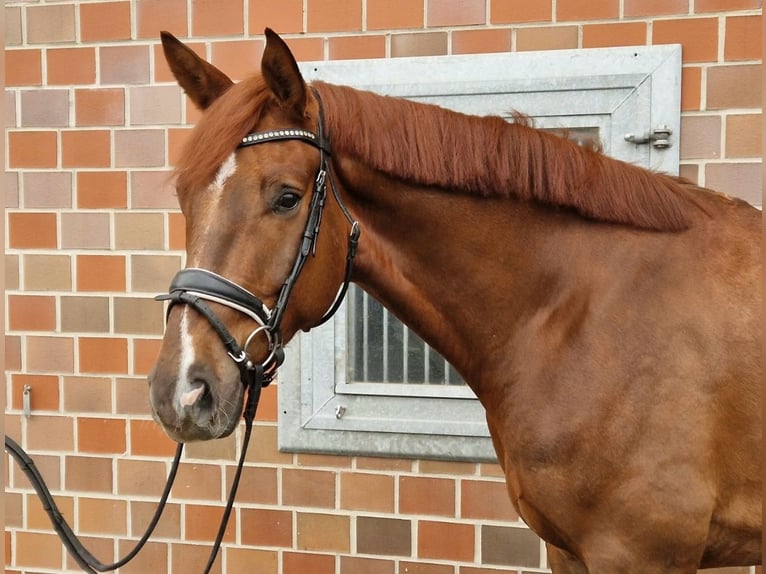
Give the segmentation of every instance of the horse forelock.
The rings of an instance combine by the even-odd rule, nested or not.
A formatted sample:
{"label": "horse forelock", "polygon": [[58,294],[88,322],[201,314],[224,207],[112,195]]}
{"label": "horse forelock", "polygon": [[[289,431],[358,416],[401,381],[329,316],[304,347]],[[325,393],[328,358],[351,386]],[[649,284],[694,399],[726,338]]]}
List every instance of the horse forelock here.
{"label": "horse forelock", "polygon": [[688,210],[694,203],[685,185],[676,178],[657,173],[610,158],[599,151],[578,145],[564,138],[533,128],[528,117],[516,113],[512,124],[499,117],[479,117],[462,114],[434,106],[357,90],[347,87],[315,82],[314,86],[322,98],[328,133],[334,149],[350,154],[369,166],[403,180],[481,196],[512,197],[573,210],[588,218],[658,230],[682,230],[689,226]]}
{"label": "horse forelock", "polygon": [[257,123],[272,94],[260,76],[254,76],[232,86],[206,109],[185,145],[176,167],[179,188],[194,190],[206,190],[213,183],[244,136],[250,132]]}

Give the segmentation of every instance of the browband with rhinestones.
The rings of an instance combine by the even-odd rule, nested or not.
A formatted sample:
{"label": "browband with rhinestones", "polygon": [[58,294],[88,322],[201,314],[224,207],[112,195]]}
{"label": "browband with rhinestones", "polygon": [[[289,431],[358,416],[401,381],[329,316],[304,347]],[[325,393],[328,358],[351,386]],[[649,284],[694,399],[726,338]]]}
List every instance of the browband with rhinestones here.
{"label": "browband with rhinestones", "polygon": [[329,141],[323,140],[316,134],[307,130],[299,129],[287,129],[285,130],[279,130],[251,133],[243,137],[238,147],[241,148],[269,141],[288,140],[300,140],[310,144],[320,149],[329,154],[330,152]]}

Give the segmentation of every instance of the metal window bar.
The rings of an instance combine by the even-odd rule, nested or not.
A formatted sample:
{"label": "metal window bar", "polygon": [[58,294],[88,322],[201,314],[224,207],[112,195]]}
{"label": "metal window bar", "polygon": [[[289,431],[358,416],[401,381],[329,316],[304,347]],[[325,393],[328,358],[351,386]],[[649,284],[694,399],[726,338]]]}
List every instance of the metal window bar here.
{"label": "metal window bar", "polygon": [[352,284],[347,301],[347,328],[349,381],[356,383],[384,383],[444,385],[460,386],[466,384],[452,366],[438,353],[390,313],[376,300],[361,289]]}

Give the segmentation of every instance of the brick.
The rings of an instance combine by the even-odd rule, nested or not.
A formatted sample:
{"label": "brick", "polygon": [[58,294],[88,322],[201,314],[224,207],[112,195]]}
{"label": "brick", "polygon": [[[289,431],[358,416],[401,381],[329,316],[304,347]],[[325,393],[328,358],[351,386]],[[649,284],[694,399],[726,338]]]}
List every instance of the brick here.
{"label": "brick", "polygon": [[73,340],[68,337],[36,336],[27,336],[25,354],[27,372],[48,372],[58,374],[72,373],[74,366],[73,356],[74,344]]}
{"label": "brick", "polygon": [[[172,543],[170,547],[172,567],[168,574],[186,574],[198,570],[200,566],[206,564],[211,550],[205,546],[194,544],[182,544]],[[222,561],[219,557],[209,571],[212,574],[221,574]]]}
{"label": "brick", "polygon": [[122,500],[79,497],[78,502],[78,530],[84,533],[107,535],[127,535],[127,502]]}
{"label": "brick", "polygon": [[111,163],[111,148],[109,131],[104,130],[81,130],[77,131],[65,131],[61,132],[62,167],[86,167],[90,168],[109,167]]}
{"label": "brick", "polygon": [[394,477],[380,474],[364,473],[341,473],[340,478],[340,504],[341,508],[352,510],[363,510],[390,513],[394,511]]}
{"label": "brick", "polygon": [[102,89],[75,89],[75,122],[77,126],[119,126],[125,124],[125,92],[123,88],[106,88]]}
{"label": "brick", "polygon": [[290,552],[283,553],[283,574],[302,574],[310,572],[313,574],[334,574],[335,556],[319,554]]}
{"label": "brick", "polygon": [[645,22],[629,22],[625,23],[618,23],[583,25],[582,32],[582,48],[588,48],[613,47],[632,45],[645,45],[647,40],[647,26]]}
{"label": "brick", "polygon": [[286,547],[292,547],[293,515],[292,511],[252,508],[244,508],[240,509],[241,521],[241,535],[242,543],[248,545]]}
{"label": "brick", "polygon": [[297,537],[296,546],[298,550],[305,550],[323,552],[350,553],[350,517],[341,515],[297,512]]}
{"label": "brick", "polygon": [[656,45],[682,43],[682,57],[683,63],[702,62],[715,62],[718,57],[718,18],[691,18],[682,19],[655,20],[652,29],[652,44]]}
{"label": "brick", "polygon": [[486,564],[493,564],[535,567],[539,566],[540,556],[540,540],[532,531],[525,528],[503,527],[497,526],[481,525],[481,563]]}
{"label": "brick", "polygon": [[411,522],[407,520],[390,518],[359,516],[356,523],[357,533],[356,541],[357,553],[392,556],[412,556]]}
{"label": "brick", "polygon": [[43,410],[52,411],[58,411],[60,406],[59,378],[55,375],[23,374],[14,374],[10,377],[12,398],[11,407],[20,411],[23,407],[23,397],[25,385],[30,387],[30,403],[33,411]]}
{"label": "brick", "polygon": [[[218,530],[222,512],[221,508],[214,506],[205,506],[201,505],[187,504],[185,507],[185,539],[190,540],[211,541],[215,539]],[[232,513],[223,537],[223,542],[233,542],[235,538],[236,526],[236,513]]]}
{"label": "brick", "polygon": [[24,207],[28,209],[41,209],[64,208],[72,207],[72,181],[71,174],[66,172],[35,172],[25,171],[23,175],[24,197]]}
{"label": "brick", "polygon": [[78,333],[82,332],[93,333],[106,333],[110,331],[109,299],[105,297],[79,296],[61,297],[61,331],[67,333]]}
{"label": "brick", "polygon": [[178,86],[150,86],[146,87],[129,87],[130,101],[130,124],[135,125],[181,124],[181,112],[182,92]]}
{"label": "brick", "polygon": [[168,248],[172,250],[185,250],[185,221],[184,216],[179,212],[168,214]]}
{"label": "brick", "polygon": [[297,455],[296,465],[304,467],[310,466],[319,467],[341,468],[350,469],[352,461],[349,457],[345,456],[324,454],[305,453],[301,453]]}
{"label": "brick", "polygon": [[[177,165],[183,154],[185,146],[190,139],[193,133],[193,129],[189,127],[170,127],[167,132],[168,142],[168,163],[171,165]],[[175,185],[171,177],[166,177],[166,181],[163,182],[163,185]],[[177,198],[174,197],[175,202],[173,208],[178,206]]]}
{"label": "brick", "polygon": [[[27,521],[26,526],[27,530],[51,530],[51,520],[36,495],[26,495],[27,503]],[[74,498],[70,496],[61,496],[56,494],[56,503],[65,519],[71,525],[74,521]],[[43,472],[43,476],[46,480],[52,473]],[[35,466],[37,466],[37,455],[35,455]]]}
{"label": "brick", "polygon": [[164,328],[163,304],[151,298],[123,297],[114,297],[113,308],[114,332],[120,334],[145,335],[162,335]]}
{"label": "brick", "polygon": [[165,162],[165,135],[162,129],[130,129],[128,130],[118,130],[114,132],[115,162],[115,167],[138,167],[142,168],[164,166]]}
{"label": "brick", "polygon": [[233,433],[227,437],[209,441],[198,441],[187,444],[185,451],[185,459],[192,462],[196,459],[212,461],[228,461],[235,464],[237,457],[237,447],[235,434]]}
{"label": "brick", "polygon": [[511,50],[511,29],[479,29],[477,30],[457,30],[452,32],[452,54],[475,54],[501,52],[506,52]]}
{"label": "brick", "polygon": [[71,212],[61,214],[61,239],[62,247],[66,249],[105,249],[110,247],[110,219],[108,213]]}
{"label": "brick", "polygon": [[717,115],[711,116],[686,116],[681,118],[680,143],[680,156],[681,160],[696,159],[715,159],[721,157],[721,117]]}
{"label": "brick", "polygon": [[460,517],[469,519],[490,520],[496,520],[510,522],[518,520],[518,516],[510,501],[505,482],[492,482],[484,480],[463,480],[460,484]]}
{"label": "brick", "polygon": [[75,14],[74,5],[61,5],[28,6],[26,12],[27,24],[26,22],[27,41],[32,44],[37,43],[45,44],[75,41]]}
{"label": "brick", "polygon": [[278,395],[277,397],[278,384],[272,384],[262,390],[260,400],[255,419],[258,422],[271,422],[276,423],[278,419]]}
{"label": "brick", "polygon": [[17,249],[24,249],[57,248],[57,225],[55,213],[8,213],[9,237],[9,247]]}
{"label": "brick", "polygon": [[[6,370],[11,371],[17,371],[21,369],[21,337],[11,336],[6,334],[4,340],[5,345],[4,360]],[[8,423],[8,417],[6,417],[6,426]]]}
{"label": "brick", "polygon": [[95,49],[90,47],[46,49],[47,73],[48,84],[57,85],[93,84],[96,80],[96,68]]}
{"label": "brick", "polygon": [[24,331],[54,331],[56,327],[56,301],[54,297],[34,295],[8,295],[8,325],[11,330]]}
{"label": "brick", "polygon": [[697,185],[699,184],[699,166],[696,164],[681,164],[679,167],[679,176]]}
{"label": "brick", "polygon": [[366,30],[389,30],[413,28],[422,28],[424,24],[424,10],[422,2],[413,2],[409,0],[367,0],[366,25]]}
{"label": "brick", "polygon": [[761,205],[763,189],[762,174],[762,164],[758,163],[708,163],[705,168],[705,187],[719,191],[735,197],[741,198],[754,205]]}
{"label": "brick", "polygon": [[347,36],[333,37],[329,38],[329,60],[341,60],[374,58],[381,58],[385,57],[385,36],[381,35],[373,35],[368,34],[359,36]]}
{"label": "brick", "polygon": [[83,42],[96,41],[105,41],[126,40],[131,38],[131,11],[130,2],[120,1],[118,2],[100,2],[80,5],[80,37]]}
{"label": "brick", "polygon": [[285,40],[297,62],[310,61],[316,61],[324,59],[324,38],[304,38],[289,38]]}
{"label": "brick", "polygon": [[6,171],[4,175],[5,208],[15,208],[19,207],[19,190],[18,188],[19,174],[15,172]]}
{"label": "brick", "polygon": [[724,59],[728,61],[745,60],[761,60],[762,34],[762,15],[757,16],[730,16],[726,18],[725,29]]}
{"label": "brick", "polygon": [[699,110],[701,103],[701,88],[702,68],[698,67],[682,67],[681,92],[681,111],[688,111]]}
{"label": "brick", "polygon": [[268,425],[257,425],[253,427],[252,438],[252,443],[258,445],[258,449],[249,449],[245,459],[247,463],[260,464],[274,464],[289,465],[293,464],[294,458],[292,454],[279,451],[277,437],[277,427]]}
{"label": "brick", "polygon": [[63,384],[63,407],[66,412],[94,413],[106,413],[111,412],[112,396],[110,379],[105,377],[65,377]]}
{"label": "brick", "polygon": [[72,418],[68,416],[52,416],[39,414],[27,420],[26,448],[30,451],[54,451],[59,454],[63,451],[72,451],[74,446]]}
{"label": "brick", "polygon": [[726,116],[726,133],[725,156],[729,158],[754,158],[761,157],[762,153],[762,114],[734,114]]}
{"label": "brick", "polygon": [[450,479],[432,478],[413,476],[401,476],[399,480],[399,511],[404,514],[419,514],[449,516],[455,516],[455,481]]}
{"label": "brick", "polygon": [[[115,407],[114,412],[123,415],[149,415],[151,410],[147,385],[147,381],[145,376],[138,376],[134,378],[122,377],[115,378]],[[133,342],[135,350],[136,340]]]}
{"label": "brick", "polygon": [[413,461],[405,459],[386,458],[378,457],[356,457],[356,469],[361,470],[370,470],[388,472],[413,472]]}
{"label": "brick", "polygon": [[156,456],[166,458],[173,455],[178,444],[173,441],[164,433],[156,422],[148,420],[132,420],[129,422],[130,426],[131,448],[129,453],[133,456]]}
{"label": "brick", "polygon": [[115,218],[115,248],[120,249],[162,249],[164,245],[164,222],[162,213],[116,213]]}
{"label": "brick", "polygon": [[10,90],[6,90],[4,96],[4,97],[5,128],[12,128],[19,127],[18,124],[16,108],[16,96],[15,91]]}
{"label": "brick", "polygon": [[82,453],[115,454],[126,454],[126,421],[119,419],[91,418],[80,417],[77,421],[78,443],[78,451]]}
{"label": "brick", "polygon": [[225,549],[227,567],[230,572],[257,572],[260,574],[278,574],[278,552],[270,550],[258,550],[250,548],[243,548],[229,547]]}
{"label": "brick", "polygon": [[565,49],[572,49],[578,47],[578,30],[576,26],[554,26],[550,27],[520,28],[516,32],[516,51],[523,51],[552,50]]}
{"label": "brick", "polygon": [[8,131],[8,160],[10,168],[55,168],[57,164],[57,137],[54,131],[28,131],[24,132],[14,131]]}
{"label": "brick", "polygon": [[453,574],[454,570],[454,567],[450,565],[429,563],[418,561],[419,562],[400,561],[400,569],[409,574]]}
{"label": "brick", "polygon": [[78,343],[80,373],[109,374],[121,374],[127,372],[127,340],[123,338],[80,337]]}
{"label": "brick", "polygon": [[5,50],[5,83],[6,87],[22,86],[38,86],[42,84],[42,59],[40,50],[25,49],[19,50]]}
{"label": "brick", "polygon": [[76,175],[77,195],[77,209],[111,209],[127,208],[127,171],[78,171]]}
{"label": "brick", "polygon": [[144,84],[149,82],[150,77],[149,54],[149,46],[137,45],[127,46],[103,46],[99,47],[101,84],[114,84],[118,85],[131,84]]}
{"label": "brick", "polygon": [[425,33],[411,33],[393,34],[391,37],[391,57],[427,56],[447,54],[447,32],[427,32]]}
{"label": "brick", "polygon": [[747,108],[761,108],[761,64],[753,65],[714,66],[707,69],[707,82],[706,109]]}
{"label": "brick", "polygon": [[[146,376],[150,373],[158,357],[161,346],[161,340],[132,338],[133,352],[133,360],[132,373],[136,375],[141,375]],[[145,409],[141,412],[149,412],[149,409]]]}
{"label": "brick", "polygon": [[396,568],[396,563],[391,560],[386,560],[353,556],[340,556],[340,574],[356,574],[360,573],[371,574],[395,574]]}
{"label": "brick", "polygon": [[576,20],[591,20],[613,18],[619,17],[619,0],[558,0],[556,5],[557,7],[557,21]]}
{"label": "brick", "polygon": [[20,118],[22,127],[66,127],[69,123],[69,94],[67,90],[53,89],[43,90],[25,90],[21,92],[21,109]]}
{"label": "brick", "polygon": [[362,0],[307,0],[306,6],[307,14],[307,32],[353,32],[362,30]]}
{"label": "brick", "polygon": [[[107,538],[95,536],[82,536],[81,539],[82,544],[97,557],[102,557],[102,560],[107,560],[107,556],[111,560],[117,558],[114,549],[114,542],[111,538]],[[67,553],[66,557],[67,571],[78,571],[82,569],[71,556]]]}
{"label": "brick", "polygon": [[487,0],[427,0],[427,26],[431,27],[450,26],[462,26],[484,24],[486,23],[486,14]]}
{"label": "brick", "polygon": [[[61,490],[61,481],[60,481],[62,458],[59,453],[50,454],[34,453],[34,459],[35,465],[47,483],[51,490]],[[12,481],[15,487],[21,486],[24,488],[30,488],[29,481],[19,466],[14,464],[13,467],[9,468],[12,474]],[[18,437],[22,434],[20,426],[12,435]],[[39,502],[35,494],[31,493],[27,496],[32,497]],[[50,522],[45,528],[50,529]],[[6,421],[9,417],[6,414]]]}
{"label": "brick", "polygon": [[220,69],[225,70],[227,75],[234,81],[242,80],[252,75],[256,70],[260,70],[260,63],[265,45],[264,40],[231,40],[211,43],[211,62]]}
{"label": "brick", "polygon": [[694,8],[696,13],[707,12],[723,12],[739,10],[750,10],[762,8],[762,0],[695,0]]}
{"label": "brick", "polygon": [[[147,495],[156,500],[151,502],[131,501],[131,536],[142,536],[156,509],[156,501],[166,480],[167,471],[165,472],[161,481],[153,485],[152,493]],[[181,505],[172,503],[167,503],[164,512],[153,533],[153,538],[167,538],[177,540],[181,538]],[[165,462],[156,462],[160,464],[165,466]],[[117,488],[119,494],[122,488]]]}
{"label": "brick", "polygon": [[198,499],[213,501],[221,501],[221,470],[219,466],[210,464],[182,463],[179,467],[178,475],[172,489],[172,494],[175,498],[184,499]]}
{"label": "brick", "polygon": [[[5,520],[5,528],[22,528],[24,523],[23,498],[22,494],[16,493],[4,492]],[[11,562],[8,552],[9,546],[6,546],[6,561]],[[10,533],[7,529],[5,534],[10,535]],[[41,506],[38,502],[37,506]]]}
{"label": "brick", "polygon": [[[266,467],[262,468],[254,467],[244,467],[241,475],[240,488],[237,495],[237,500],[246,503],[277,506],[278,502],[278,484],[277,469]],[[233,465],[226,468],[226,485],[232,484],[234,473],[235,471]]]}
{"label": "brick", "polygon": [[335,473],[326,471],[295,469],[284,469],[282,477],[282,503],[289,506],[299,506],[333,508],[335,504]]}
{"label": "brick", "polygon": [[20,287],[20,269],[19,269],[21,257],[18,255],[12,255],[6,254],[4,257],[4,284],[6,291],[18,290]]}
{"label": "brick", "polygon": [[5,45],[10,46],[21,45],[23,41],[22,30],[22,22],[21,7],[18,6],[14,7],[6,6],[4,10],[5,24]]}
{"label": "brick", "polygon": [[473,561],[474,555],[474,526],[469,524],[460,524],[420,520],[418,524],[418,546],[417,553],[418,557],[432,559],[468,562]]}
{"label": "brick", "polygon": [[15,532],[15,552],[14,556],[16,565],[21,567],[28,566],[39,568],[47,568],[56,571],[60,571],[62,564],[62,557],[61,544],[59,538],[54,534],[37,533],[21,531]]}
{"label": "brick", "polygon": [[160,35],[160,30],[167,30],[179,37],[188,36],[187,15],[187,2],[183,0],[142,0],[136,4],[137,37],[156,40]]}
{"label": "brick", "polygon": [[[163,542],[148,542],[142,549],[140,553],[128,564],[120,568],[120,574],[146,574],[152,572],[156,572],[157,565],[161,565],[164,572],[164,566],[168,560],[168,545]],[[135,545],[135,540],[119,540],[118,547],[118,552],[119,556],[125,556]]]}
{"label": "brick", "polygon": [[124,292],[126,287],[126,257],[121,255],[76,255],[77,291],[109,291]]}
{"label": "brick", "polygon": [[[166,290],[172,278],[181,268],[181,258],[174,255],[133,255],[131,259],[131,268],[132,272],[131,283],[133,291],[152,293],[157,293]],[[152,313],[161,313],[161,307],[157,307]]]}
{"label": "brick", "polygon": [[689,0],[625,0],[624,7],[624,17],[639,17],[656,16],[676,14],[688,14],[689,10]]}
{"label": "brick", "polygon": [[191,0],[192,18],[192,36],[214,36],[239,35],[244,32],[244,13],[242,0]]}

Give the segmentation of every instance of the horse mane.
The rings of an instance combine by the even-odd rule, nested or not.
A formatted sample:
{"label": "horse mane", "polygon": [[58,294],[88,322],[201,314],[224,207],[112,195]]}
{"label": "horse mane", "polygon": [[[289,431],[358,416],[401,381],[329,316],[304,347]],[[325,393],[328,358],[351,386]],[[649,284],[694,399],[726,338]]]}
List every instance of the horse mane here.
{"label": "horse mane", "polygon": [[312,82],[322,101],[327,131],[334,149],[353,156],[371,167],[406,181],[487,197],[515,197],[561,208],[568,208],[590,219],[659,230],[682,230],[689,227],[688,208],[694,204],[682,180],[613,159],[595,150],[533,127],[526,116],[515,114],[513,124],[495,116],[483,117],[470,116],[431,105],[320,82]]}
{"label": "horse mane", "polygon": [[[335,151],[351,155],[371,167],[405,181],[486,197],[512,197],[571,210],[591,219],[659,230],[683,230],[689,227],[688,207],[695,204],[681,179],[657,173],[610,158],[595,150],[532,127],[528,118],[517,113],[512,124],[499,117],[470,116],[438,107],[317,81],[312,84],[321,97],[326,131]],[[232,86],[205,111],[185,147],[176,167],[179,187],[208,185],[219,168],[243,137],[254,129],[272,96],[261,76],[254,76]]]}

